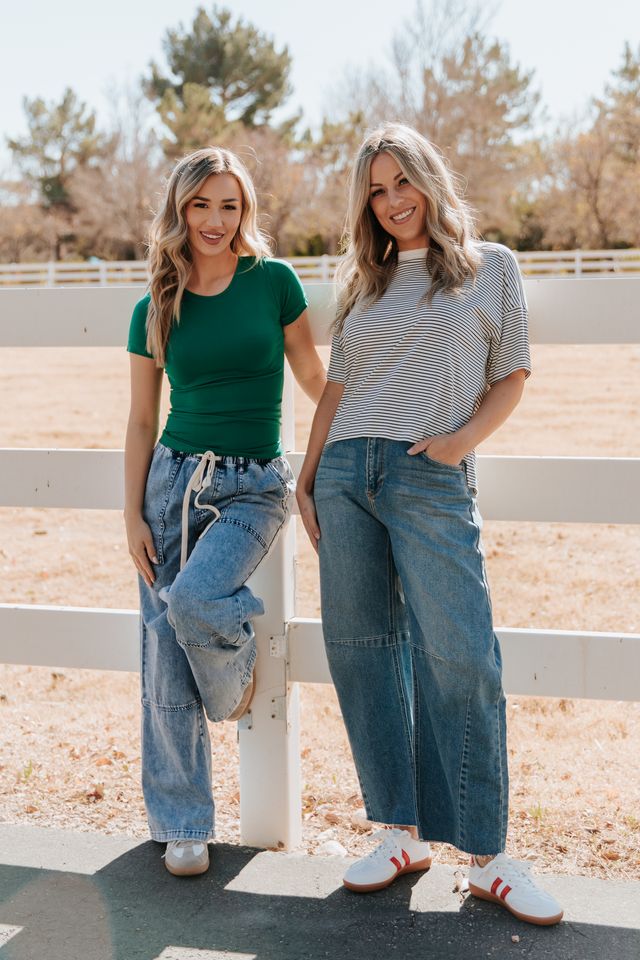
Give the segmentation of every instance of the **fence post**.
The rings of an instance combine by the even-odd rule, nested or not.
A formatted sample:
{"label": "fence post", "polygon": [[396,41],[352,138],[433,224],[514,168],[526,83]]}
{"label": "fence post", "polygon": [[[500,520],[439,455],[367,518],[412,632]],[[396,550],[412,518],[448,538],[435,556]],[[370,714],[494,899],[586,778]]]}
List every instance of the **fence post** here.
{"label": "fence post", "polygon": [[577,277],[581,276],[583,272],[582,265],[582,250],[575,250],[575,276]]}
{"label": "fence post", "polygon": [[[240,813],[242,842],[251,846],[293,848],[301,841],[301,795],[298,684],[288,682],[287,626],[295,611],[295,519],[290,519],[272,554],[258,569],[250,581],[251,589],[265,601],[265,615],[255,620],[258,648],[258,658],[255,675],[256,688],[250,712],[239,722],[240,768]],[[287,367],[283,400],[283,422],[282,437],[285,450],[290,451],[295,448],[292,376]]]}
{"label": "fence post", "polygon": [[47,275],[46,286],[55,286],[55,275],[56,261],[49,261],[47,264]]}

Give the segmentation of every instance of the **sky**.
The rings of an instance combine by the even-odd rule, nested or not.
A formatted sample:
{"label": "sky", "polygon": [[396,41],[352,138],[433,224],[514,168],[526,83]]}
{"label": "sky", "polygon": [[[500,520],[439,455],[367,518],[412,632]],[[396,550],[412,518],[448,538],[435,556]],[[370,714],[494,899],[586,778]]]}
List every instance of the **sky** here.
{"label": "sky", "polygon": [[[110,0],[102,4],[91,4],[84,0],[22,0],[6,4],[0,48],[0,166],[6,173],[9,160],[4,137],[25,135],[26,130],[22,100],[39,96],[58,101],[68,85],[96,112],[103,127],[109,118],[108,89],[134,81],[153,59],[162,64],[162,40],[168,28],[189,25],[198,6],[210,9],[213,3],[194,0]],[[620,65],[625,40],[637,51],[640,46],[640,0],[509,0],[491,3],[496,12],[487,32],[509,45],[512,61],[533,72],[546,107],[549,127],[581,112],[591,96],[600,95],[613,70]],[[324,0],[312,5],[296,0],[224,0],[223,5],[272,36],[278,49],[287,44],[293,59],[292,80],[294,92],[287,104],[287,116],[302,107],[305,121],[314,127],[331,108],[329,91],[339,89],[346,68],[382,65],[388,59],[392,37],[398,30],[409,29],[417,0]]]}

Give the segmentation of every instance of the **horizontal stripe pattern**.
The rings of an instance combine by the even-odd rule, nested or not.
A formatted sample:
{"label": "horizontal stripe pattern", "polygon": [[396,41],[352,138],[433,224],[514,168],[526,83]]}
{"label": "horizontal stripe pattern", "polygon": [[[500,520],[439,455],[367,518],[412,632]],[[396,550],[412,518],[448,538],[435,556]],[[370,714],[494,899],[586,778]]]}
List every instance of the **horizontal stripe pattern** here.
{"label": "horizontal stripe pattern", "polygon": [[[402,252],[388,289],[376,303],[354,310],[346,317],[341,335],[333,337],[328,379],[344,384],[344,392],[330,430],[327,442],[366,436],[412,442],[459,429],[474,415],[491,384],[522,368],[530,373],[530,360],[526,301],[517,261],[510,250],[501,244],[481,243],[483,260],[475,281],[467,280],[457,294],[437,292],[430,304],[424,299],[431,282],[425,251]],[[477,488],[476,460],[473,450],[464,461],[469,486]]]}

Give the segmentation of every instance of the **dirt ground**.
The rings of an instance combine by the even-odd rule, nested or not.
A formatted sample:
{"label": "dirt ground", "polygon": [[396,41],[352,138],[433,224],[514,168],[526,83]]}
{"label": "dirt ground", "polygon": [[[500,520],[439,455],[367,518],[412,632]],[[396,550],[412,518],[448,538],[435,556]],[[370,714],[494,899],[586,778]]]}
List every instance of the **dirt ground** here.
{"label": "dirt ground", "polygon": [[[137,675],[0,665],[0,820],[147,836],[139,785],[140,761]],[[510,853],[535,859],[539,870],[617,878],[640,878],[640,794],[637,765],[640,704],[517,697],[508,700],[511,783]],[[623,526],[486,522],[484,537],[496,622],[500,626],[640,632],[640,530]],[[525,455],[638,456],[640,417],[640,349],[636,347],[546,347],[534,348],[535,374],[527,384],[524,400],[508,424],[483,445],[481,452]],[[128,401],[127,358],[124,351],[108,349],[0,349],[0,446],[121,448]],[[121,518],[116,512],[0,509],[0,602],[131,608],[137,606],[136,583],[126,550]],[[371,825],[366,823],[341,718],[332,687],[302,684],[302,726],[304,850],[323,851],[328,840],[336,840],[352,855],[369,848]],[[221,724],[211,728],[219,840],[238,842],[238,768],[235,725]],[[319,616],[317,563],[300,527],[298,532],[297,611],[302,616]],[[303,449],[312,411],[304,397],[298,404],[298,449]],[[454,863],[461,859],[457,851],[440,844],[436,857]]]}

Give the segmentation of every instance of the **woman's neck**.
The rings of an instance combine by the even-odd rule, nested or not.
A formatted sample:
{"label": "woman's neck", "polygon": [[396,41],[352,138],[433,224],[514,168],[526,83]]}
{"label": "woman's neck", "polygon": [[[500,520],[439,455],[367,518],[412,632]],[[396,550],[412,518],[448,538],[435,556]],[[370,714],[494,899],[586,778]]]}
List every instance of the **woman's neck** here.
{"label": "woman's neck", "polygon": [[188,290],[205,294],[213,292],[234,274],[238,261],[238,255],[228,249],[225,253],[215,257],[203,257],[195,255],[191,269],[188,284]]}

